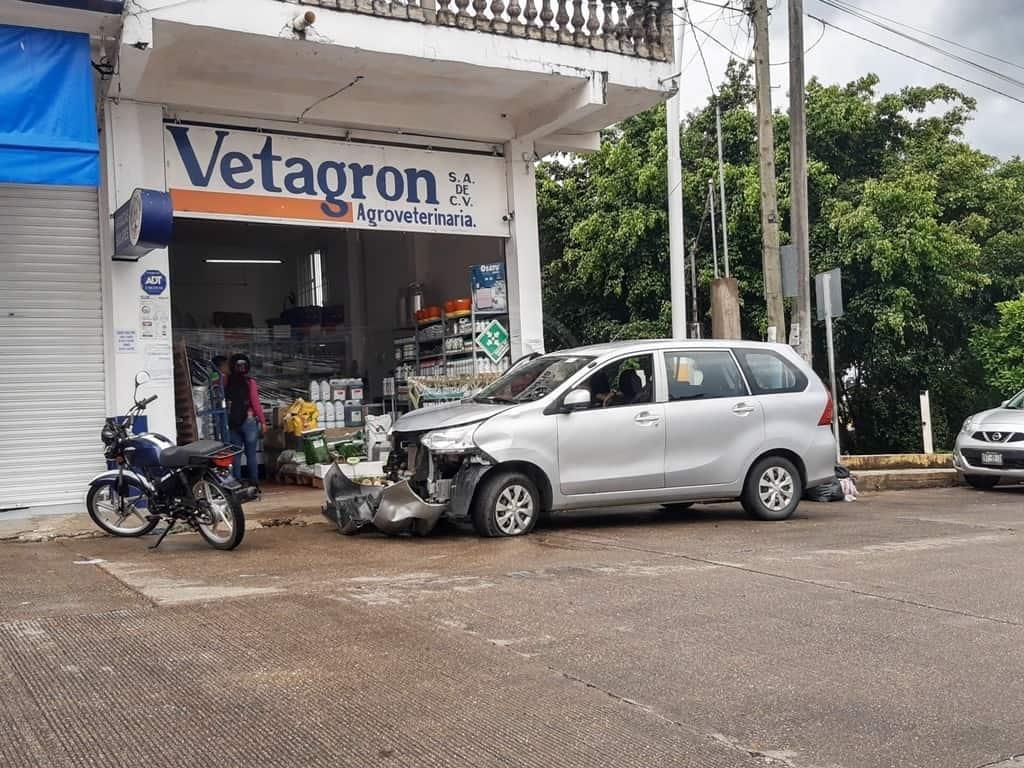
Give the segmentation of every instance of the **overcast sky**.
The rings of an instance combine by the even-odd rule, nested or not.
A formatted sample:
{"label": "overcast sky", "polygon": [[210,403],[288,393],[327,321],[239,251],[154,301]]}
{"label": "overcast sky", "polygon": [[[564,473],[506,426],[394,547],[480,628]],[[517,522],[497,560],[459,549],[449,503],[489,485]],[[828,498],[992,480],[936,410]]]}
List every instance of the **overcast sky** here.
{"label": "overcast sky", "polygon": [[[974,122],[967,128],[967,139],[976,147],[1004,159],[1024,153],[1024,105],[907,59],[829,27],[822,34],[823,24],[808,17],[805,21],[805,48],[812,48],[806,55],[807,77],[816,76],[826,83],[845,83],[872,71],[880,76],[879,92],[895,91],[908,84],[927,85],[945,81],[977,99]],[[1024,0],[844,0],[848,3],[1024,66]],[[860,35],[1024,99],[1024,88],[933,51],[824,4],[821,0],[804,0],[805,13],[823,18]],[[717,9],[712,5],[690,0],[690,11],[695,24],[738,53],[748,55],[753,45],[749,24],[743,14]],[[687,31],[683,49],[683,114],[704,104],[710,90],[691,30]],[[787,0],[768,0],[774,10],[771,23],[771,62],[788,61]],[[904,32],[1024,82],[1024,70],[960,49],[910,30]],[[712,81],[718,86],[730,54],[698,32]],[[785,109],[788,97],[788,69],[785,65],[772,67],[774,107]],[[734,6],[743,0],[728,0]]]}

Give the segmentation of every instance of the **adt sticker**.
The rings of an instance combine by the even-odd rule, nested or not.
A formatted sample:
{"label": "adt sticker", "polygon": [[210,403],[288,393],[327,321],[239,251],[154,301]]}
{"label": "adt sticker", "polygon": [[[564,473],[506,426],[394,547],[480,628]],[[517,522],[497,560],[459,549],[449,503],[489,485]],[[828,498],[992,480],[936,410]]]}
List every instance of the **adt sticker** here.
{"label": "adt sticker", "polygon": [[143,291],[148,294],[154,296],[159,296],[167,289],[167,277],[158,270],[152,269],[144,271],[141,277],[141,286]]}

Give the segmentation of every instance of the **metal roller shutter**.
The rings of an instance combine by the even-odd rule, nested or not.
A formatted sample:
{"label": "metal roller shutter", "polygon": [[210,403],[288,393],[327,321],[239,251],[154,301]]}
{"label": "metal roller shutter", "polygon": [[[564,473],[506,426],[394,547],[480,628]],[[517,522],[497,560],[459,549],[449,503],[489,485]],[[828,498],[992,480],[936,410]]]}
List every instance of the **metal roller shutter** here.
{"label": "metal roller shutter", "polygon": [[99,436],[105,414],[103,330],[96,188],[83,187],[0,185],[0,510],[82,502],[88,480],[105,467]]}

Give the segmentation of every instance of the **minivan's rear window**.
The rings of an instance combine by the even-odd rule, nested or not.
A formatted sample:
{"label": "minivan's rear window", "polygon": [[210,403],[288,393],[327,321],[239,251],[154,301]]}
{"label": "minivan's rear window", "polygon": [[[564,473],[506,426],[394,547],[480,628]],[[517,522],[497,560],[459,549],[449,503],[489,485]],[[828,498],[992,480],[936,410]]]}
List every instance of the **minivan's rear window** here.
{"label": "minivan's rear window", "polygon": [[758,395],[800,392],[806,389],[808,381],[805,375],[792,363],[774,351],[761,349],[756,350],[750,349],[735,348],[734,351],[746,376],[752,393]]}

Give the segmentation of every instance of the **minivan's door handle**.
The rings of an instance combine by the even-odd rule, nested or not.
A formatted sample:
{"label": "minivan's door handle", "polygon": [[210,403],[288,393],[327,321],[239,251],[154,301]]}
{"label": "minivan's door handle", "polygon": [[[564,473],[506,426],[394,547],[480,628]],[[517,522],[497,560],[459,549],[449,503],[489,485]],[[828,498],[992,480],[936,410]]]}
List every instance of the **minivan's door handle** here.
{"label": "minivan's door handle", "polygon": [[754,406],[749,405],[745,403],[738,403],[732,408],[732,412],[740,416],[745,416],[750,414],[755,410]]}
{"label": "minivan's door handle", "polygon": [[634,418],[636,423],[644,425],[657,423],[660,420],[658,416],[649,412],[642,412]]}

